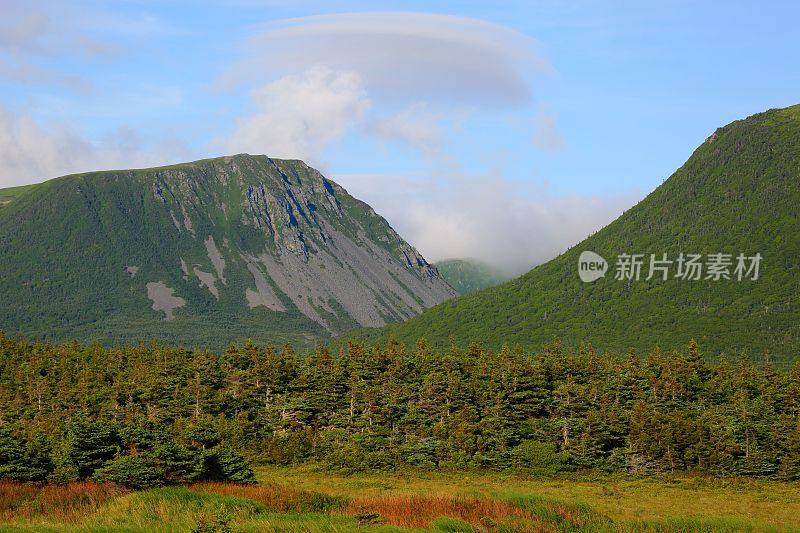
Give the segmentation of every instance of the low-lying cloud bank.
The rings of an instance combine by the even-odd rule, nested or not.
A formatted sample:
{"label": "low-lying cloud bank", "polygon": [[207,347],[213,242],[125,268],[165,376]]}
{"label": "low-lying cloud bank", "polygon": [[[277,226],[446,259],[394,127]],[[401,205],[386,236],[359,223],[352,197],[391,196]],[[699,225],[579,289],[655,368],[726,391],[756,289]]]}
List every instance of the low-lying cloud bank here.
{"label": "low-lying cloud bank", "polygon": [[575,195],[554,195],[540,187],[512,182],[500,176],[453,176],[449,179],[371,174],[334,176],[348,191],[367,202],[386,218],[401,235],[418,248],[430,262],[450,258],[470,258],[477,259],[502,270],[509,275],[518,275],[554,257],[612,221],[641,198],[638,194],[610,197]]}

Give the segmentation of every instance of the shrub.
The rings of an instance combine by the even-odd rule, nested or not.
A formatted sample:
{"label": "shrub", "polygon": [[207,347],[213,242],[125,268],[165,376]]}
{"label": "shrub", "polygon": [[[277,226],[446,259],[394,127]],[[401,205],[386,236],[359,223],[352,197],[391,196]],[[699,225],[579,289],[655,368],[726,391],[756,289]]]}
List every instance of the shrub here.
{"label": "shrub", "polygon": [[517,468],[535,475],[549,476],[565,470],[568,458],[566,453],[562,452],[558,452],[556,446],[550,443],[532,440],[526,440],[521,443],[512,450],[513,465]]}
{"label": "shrub", "polygon": [[202,478],[205,468],[204,456],[200,451],[187,448],[170,439],[157,445],[153,452],[154,459],[160,468],[164,471],[165,479],[168,483],[188,483],[196,481]]}
{"label": "shrub", "polygon": [[204,471],[201,479],[213,481],[226,481],[243,484],[253,484],[257,483],[254,472],[246,460],[239,454],[233,450],[220,446],[218,446],[209,452],[205,452]]}
{"label": "shrub", "polygon": [[201,517],[196,526],[191,529],[191,533],[229,533],[233,531],[232,527],[230,525],[232,518],[228,515],[224,513],[224,510],[220,510],[214,517]]}
{"label": "shrub", "polygon": [[316,513],[328,513],[340,510],[346,507],[348,503],[348,498],[316,492],[303,491],[298,496],[297,500],[301,512]]}
{"label": "shrub", "polygon": [[353,473],[369,471],[389,471],[394,470],[400,459],[397,449],[393,449],[385,436],[366,433],[350,436],[338,441],[325,456],[325,462],[329,467],[344,473]]}
{"label": "shrub", "polygon": [[100,482],[112,482],[133,489],[144,489],[165,485],[165,474],[155,463],[152,459],[144,455],[121,455],[109,461],[101,468],[95,471],[93,479]]}
{"label": "shrub", "polygon": [[410,437],[406,443],[399,447],[399,453],[402,458],[404,463],[421,468],[432,468],[436,467],[435,443],[433,438],[424,438]]}

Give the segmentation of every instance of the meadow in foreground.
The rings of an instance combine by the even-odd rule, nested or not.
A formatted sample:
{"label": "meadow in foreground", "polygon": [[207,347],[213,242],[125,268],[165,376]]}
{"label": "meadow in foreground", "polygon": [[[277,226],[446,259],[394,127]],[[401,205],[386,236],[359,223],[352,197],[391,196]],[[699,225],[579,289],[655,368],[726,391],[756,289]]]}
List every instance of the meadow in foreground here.
{"label": "meadow in foreground", "polygon": [[207,483],[130,492],[110,485],[90,483],[38,487],[9,483],[0,484],[0,531],[351,531],[361,529],[377,531],[418,530],[459,531],[800,531],[800,487],[797,483],[697,477],[640,479],[600,478],[579,480],[526,478],[483,473],[430,473],[338,476],[308,466],[300,468],[259,468],[259,486]]}

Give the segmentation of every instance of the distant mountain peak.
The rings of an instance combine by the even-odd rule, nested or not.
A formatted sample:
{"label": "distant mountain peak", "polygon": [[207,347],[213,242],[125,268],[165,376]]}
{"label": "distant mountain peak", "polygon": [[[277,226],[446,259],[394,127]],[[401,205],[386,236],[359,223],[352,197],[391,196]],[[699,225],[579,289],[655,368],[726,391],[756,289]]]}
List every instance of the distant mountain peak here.
{"label": "distant mountain peak", "polygon": [[461,295],[467,294],[490,287],[498,285],[511,278],[481,261],[473,259],[453,258],[435,262],[435,265],[446,281]]}

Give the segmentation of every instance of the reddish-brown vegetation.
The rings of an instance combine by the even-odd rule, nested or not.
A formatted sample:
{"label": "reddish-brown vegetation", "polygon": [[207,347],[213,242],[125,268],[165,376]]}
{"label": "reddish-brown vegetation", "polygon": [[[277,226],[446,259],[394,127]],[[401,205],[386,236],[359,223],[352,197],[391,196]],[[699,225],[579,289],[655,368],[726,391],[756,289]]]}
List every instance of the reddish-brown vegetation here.
{"label": "reddish-brown vegetation", "polygon": [[216,482],[205,482],[191,485],[189,489],[201,492],[212,492],[218,494],[246,498],[259,502],[271,509],[278,512],[301,512],[309,510],[308,502],[314,493],[299,490],[288,487],[273,484],[253,485],[240,485]]}
{"label": "reddish-brown vegetation", "polygon": [[541,522],[533,515],[509,503],[493,499],[456,497],[444,495],[405,495],[401,494],[357,498],[351,501],[345,512],[350,515],[357,516],[375,512],[384,523],[402,527],[425,528],[438,518],[445,517],[460,519],[478,527],[484,527],[511,521],[529,524],[527,531],[543,531]]}
{"label": "reddish-brown vegetation", "polygon": [[0,481],[0,521],[25,519],[37,516],[46,516],[61,520],[68,520],[83,516],[93,512],[110,499],[116,496],[123,494],[126,490],[111,484],[102,484],[91,482],[72,483],[63,485],[30,485],[12,482]]}
{"label": "reddish-brown vegetation", "polygon": [[359,497],[348,501],[334,496],[277,485],[250,486],[221,483],[193,484],[192,489],[255,500],[278,512],[329,512],[356,517],[372,517],[381,523],[403,527],[423,528],[429,526],[434,520],[444,517],[460,519],[480,528],[490,527],[496,524],[514,522],[518,529],[520,524],[525,524],[524,531],[541,531],[545,530],[539,518],[513,504],[497,500],[484,498],[470,498],[442,495],[420,495],[414,494],[382,495]]}

